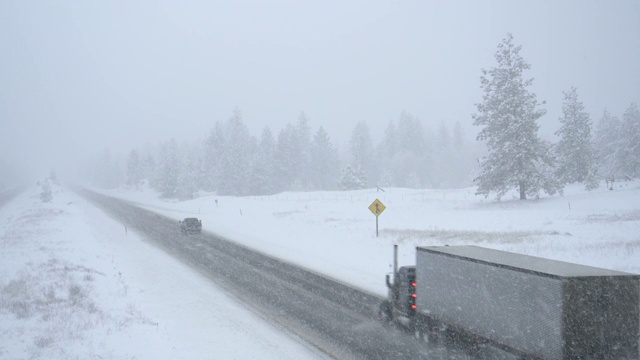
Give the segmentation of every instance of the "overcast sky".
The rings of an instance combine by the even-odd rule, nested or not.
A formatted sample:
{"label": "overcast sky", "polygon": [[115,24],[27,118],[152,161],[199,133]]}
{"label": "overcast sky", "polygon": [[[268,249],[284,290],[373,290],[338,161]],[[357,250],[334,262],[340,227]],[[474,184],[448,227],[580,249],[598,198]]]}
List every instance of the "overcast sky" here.
{"label": "overcast sky", "polygon": [[345,143],[357,121],[366,121],[377,140],[390,120],[396,120],[402,111],[410,112],[433,129],[442,121],[463,123],[471,141],[479,129],[471,126],[475,103],[481,102],[480,69],[495,66],[494,51],[508,32],[513,34],[515,43],[524,46],[521,53],[533,68],[525,75],[536,78],[532,90],[546,102],[542,136],[551,136],[558,127],[563,93],[573,85],[596,123],[605,108],[619,117],[631,102],[640,102],[640,1],[243,1],[48,1],[2,0],[0,10],[0,160],[32,165],[43,172],[107,148],[126,154],[131,148],[166,140],[193,141],[203,138],[217,120],[227,120],[237,105],[249,130],[257,137],[267,124],[275,134],[287,123],[296,121],[301,110],[308,115],[313,132],[322,124],[337,144]]}

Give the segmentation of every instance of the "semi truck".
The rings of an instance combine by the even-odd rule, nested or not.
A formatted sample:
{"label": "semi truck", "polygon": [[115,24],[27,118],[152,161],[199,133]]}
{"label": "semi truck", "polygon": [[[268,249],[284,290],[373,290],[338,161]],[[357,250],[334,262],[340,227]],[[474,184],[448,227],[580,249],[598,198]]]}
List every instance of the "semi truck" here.
{"label": "semi truck", "polygon": [[416,266],[397,267],[397,244],[394,248],[393,274],[387,275],[388,297],[380,306],[378,315],[381,320],[398,324],[412,332],[420,339],[428,341],[444,338],[455,339],[472,348],[491,346],[508,352],[522,359],[640,359],[640,275],[575,264],[474,246],[446,246],[416,247]]}

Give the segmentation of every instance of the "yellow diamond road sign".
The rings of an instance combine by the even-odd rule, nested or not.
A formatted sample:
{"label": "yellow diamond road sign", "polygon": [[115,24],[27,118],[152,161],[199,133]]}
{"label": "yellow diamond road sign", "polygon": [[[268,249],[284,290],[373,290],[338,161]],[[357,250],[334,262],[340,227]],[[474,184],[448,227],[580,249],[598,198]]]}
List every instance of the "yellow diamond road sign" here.
{"label": "yellow diamond road sign", "polygon": [[386,209],[385,205],[381,203],[377,198],[369,207],[370,211],[376,216],[378,216]]}

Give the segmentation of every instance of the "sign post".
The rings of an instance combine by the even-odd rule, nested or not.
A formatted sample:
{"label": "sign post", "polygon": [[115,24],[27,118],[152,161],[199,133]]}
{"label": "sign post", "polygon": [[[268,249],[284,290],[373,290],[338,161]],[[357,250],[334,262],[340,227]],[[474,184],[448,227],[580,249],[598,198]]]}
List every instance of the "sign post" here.
{"label": "sign post", "polygon": [[376,237],[378,237],[378,217],[386,208],[387,207],[383,204],[377,199],[373,201],[373,203],[369,206],[369,210],[376,216]]}

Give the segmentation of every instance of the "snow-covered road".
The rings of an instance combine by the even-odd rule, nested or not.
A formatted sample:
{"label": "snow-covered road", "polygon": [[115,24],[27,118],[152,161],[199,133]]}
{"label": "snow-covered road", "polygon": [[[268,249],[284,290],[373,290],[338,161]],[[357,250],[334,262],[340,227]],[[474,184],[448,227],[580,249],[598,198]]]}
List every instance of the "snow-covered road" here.
{"label": "snow-covered road", "polygon": [[322,354],[300,342],[291,334],[286,334],[236,303],[208,280],[138,237],[74,194],[56,187],[52,203],[41,203],[37,187],[16,197],[0,209],[0,285],[0,358],[15,359],[133,359],[303,359],[324,358]]}

